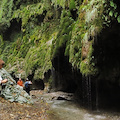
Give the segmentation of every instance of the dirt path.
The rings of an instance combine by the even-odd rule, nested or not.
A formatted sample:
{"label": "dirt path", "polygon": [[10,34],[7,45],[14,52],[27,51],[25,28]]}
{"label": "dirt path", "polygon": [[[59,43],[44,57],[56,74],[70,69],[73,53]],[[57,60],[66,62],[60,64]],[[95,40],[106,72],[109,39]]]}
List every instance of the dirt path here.
{"label": "dirt path", "polygon": [[4,99],[0,97],[0,120],[50,120],[50,119],[49,115],[53,113],[50,113],[49,108],[50,108],[48,104],[43,100],[39,97],[37,97],[41,94],[43,94],[43,91],[31,91],[31,96],[34,102],[34,104],[32,105],[22,104],[13,102],[12,104],[11,102],[4,100]]}

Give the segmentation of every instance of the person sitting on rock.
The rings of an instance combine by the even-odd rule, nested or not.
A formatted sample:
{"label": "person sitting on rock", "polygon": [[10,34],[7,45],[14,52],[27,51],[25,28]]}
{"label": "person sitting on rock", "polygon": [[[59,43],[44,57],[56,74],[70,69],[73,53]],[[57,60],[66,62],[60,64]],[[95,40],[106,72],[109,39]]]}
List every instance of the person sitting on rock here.
{"label": "person sitting on rock", "polygon": [[24,87],[23,82],[20,77],[19,80],[17,82],[18,85]]}
{"label": "person sitting on rock", "polygon": [[25,91],[30,95],[30,85],[32,85],[32,83],[27,77],[25,84],[24,82]]}
{"label": "person sitting on rock", "polygon": [[[8,81],[7,79],[3,79],[0,74],[0,84],[5,83]],[[0,59],[0,69],[2,69],[4,64],[6,63],[4,61]]]}

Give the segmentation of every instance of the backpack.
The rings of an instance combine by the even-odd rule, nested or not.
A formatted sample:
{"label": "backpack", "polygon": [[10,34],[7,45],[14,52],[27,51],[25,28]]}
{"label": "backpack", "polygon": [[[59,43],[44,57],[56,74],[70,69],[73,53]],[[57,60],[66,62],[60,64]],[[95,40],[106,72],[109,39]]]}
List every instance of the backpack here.
{"label": "backpack", "polygon": [[29,83],[27,81],[25,84],[25,88],[29,88]]}

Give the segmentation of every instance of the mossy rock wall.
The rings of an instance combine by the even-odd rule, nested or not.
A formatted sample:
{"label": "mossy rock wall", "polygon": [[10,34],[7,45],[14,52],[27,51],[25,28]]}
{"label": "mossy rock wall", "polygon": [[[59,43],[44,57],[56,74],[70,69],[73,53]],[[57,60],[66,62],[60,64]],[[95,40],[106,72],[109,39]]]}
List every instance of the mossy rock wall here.
{"label": "mossy rock wall", "polygon": [[96,43],[98,37],[103,30],[103,29],[107,28],[111,25],[112,21],[116,21],[119,25],[120,20],[119,11],[119,7],[118,3],[113,0],[107,1],[109,0],[46,0],[48,1],[40,0],[35,0],[31,1],[29,0],[25,1],[15,0],[17,1],[9,0],[0,0],[0,11],[0,58],[6,62],[6,69],[11,72],[15,72],[17,74],[21,74],[24,78],[33,73],[34,73],[34,79],[43,79],[45,73],[53,67],[57,70],[57,64],[56,59],[62,56],[64,56],[71,67],[71,69],[77,69],[81,74],[86,76],[91,75],[95,75],[99,73],[99,68],[96,64],[97,59],[94,55],[94,47],[93,47]]}

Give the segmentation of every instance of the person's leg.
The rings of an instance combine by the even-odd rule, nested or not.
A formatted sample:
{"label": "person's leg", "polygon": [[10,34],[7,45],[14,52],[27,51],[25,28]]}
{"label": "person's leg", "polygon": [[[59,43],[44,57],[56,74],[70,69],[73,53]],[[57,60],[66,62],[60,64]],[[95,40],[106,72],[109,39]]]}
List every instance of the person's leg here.
{"label": "person's leg", "polygon": [[30,89],[28,88],[26,88],[26,92],[30,95]]}

